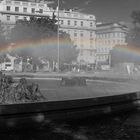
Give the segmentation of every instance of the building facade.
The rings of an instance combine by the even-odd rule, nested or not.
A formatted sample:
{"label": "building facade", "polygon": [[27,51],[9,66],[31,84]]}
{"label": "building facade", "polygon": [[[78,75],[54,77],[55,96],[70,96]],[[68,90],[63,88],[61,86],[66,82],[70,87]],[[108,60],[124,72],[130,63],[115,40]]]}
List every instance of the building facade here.
{"label": "building facade", "polygon": [[110,50],[111,50],[117,45],[124,45],[128,44],[126,42],[126,37],[128,32],[128,28],[122,23],[119,23],[115,22],[117,23],[109,23],[105,24],[99,23],[101,24],[96,24],[96,63],[106,64],[110,64],[111,63],[111,59]]}
{"label": "building facade", "polygon": [[30,16],[43,17],[48,16],[52,17],[53,14],[55,14],[57,19],[59,18],[59,22],[60,27],[59,29],[69,34],[71,39],[74,43],[79,52],[77,59],[77,62],[81,64],[92,64],[96,65],[101,64],[105,64],[110,65],[111,61],[110,50],[112,50],[115,45],[126,45],[126,36],[128,32],[128,29],[124,24],[120,23],[110,23],[104,24],[100,23],[96,23],[96,19],[94,15],[86,14],[79,12],[71,10],[59,10],[59,15],[58,12],[58,8],[54,9],[53,9],[48,6],[48,2],[28,2],[18,1],[8,0],[4,0],[0,2],[0,19],[4,25],[7,34],[7,38],[11,29],[14,26],[16,21],[20,19],[26,19],[28,20]]}
{"label": "building facade", "polygon": [[3,0],[1,1],[0,2],[0,19],[2,22],[6,31],[6,36],[8,35],[12,27],[13,28],[14,26],[16,21],[22,19],[27,19],[28,21],[29,17],[30,16],[48,16],[52,15],[52,11],[51,11],[52,9],[48,7],[47,3],[43,3],[27,2],[18,1],[8,0]]}
{"label": "building facade", "polygon": [[76,45],[78,50],[79,50],[79,54],[77,60],[78,62],[83,63],[94,64],[95,62],[95,51],[96,53],[95,46],[95,42],[96,36],[95,32],[96,28],[95,21],[95,16],[93,15],[89,15],[77,12],[71,10],[67,11],[63,10],[64,11],[60,11],[60,29],[70,34],[71,40],[73,40],[74,44]]}
{"label": "building facade", "polygon": [[[95,32],[96,28],[95,22],[96,20],[94,15],[90,15],[81,13],[71,10],[68,11],[64,10],[59,10],[59,23],[60,27],[59,29],[64,31],[69,34],[71,39],[74,43],[79,52],[79,54],[77,60],[80,63],[94,64],[96,59],[95,54],[96,50],[95,49],[95,42],[96,36]],[[57,16],[55,17],[58,18],[58,9],[53,9],[49,7],[47,2],[38,2],[40,3],[32,2],[13,1],[11,0],[2,0],[0,4],[0,18],[3,23],[4,23],[7,34],[14,25],[17,20],[22,19],[29,19],[29,16],[35,16],[39,17],[44,16],[48,16],[52,17],[53,13]]]}

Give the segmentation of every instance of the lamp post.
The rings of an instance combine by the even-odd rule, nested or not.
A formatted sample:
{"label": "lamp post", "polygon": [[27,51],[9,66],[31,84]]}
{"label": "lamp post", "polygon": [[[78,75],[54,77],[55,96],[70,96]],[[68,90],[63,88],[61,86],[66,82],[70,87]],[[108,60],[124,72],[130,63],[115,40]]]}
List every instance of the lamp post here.
{"label": "lamp post", "polygon": [[[60,70],[60,44],[59,35],[60,37],[59,30],[59,24],[60,26],[59,21],[60,23],[59,14],[60,0],[57,0],[57,20],[58,18],[57,27],[58,25],[57,30],[57,72],[61,71]],[[35,11],[39,13],[41,11]]]}
{"label": "lamp post", "polygon": [[59,21],[60,23],[59,16],[59,12],[60,0],[58,0],[57,3],[58,9],[57,7],[58,12],[57,10],[58,19],[58,23],[57,34],[57,72],[61,71],[60,70],[60,44],[59,40],[60,42],[59,37]]}

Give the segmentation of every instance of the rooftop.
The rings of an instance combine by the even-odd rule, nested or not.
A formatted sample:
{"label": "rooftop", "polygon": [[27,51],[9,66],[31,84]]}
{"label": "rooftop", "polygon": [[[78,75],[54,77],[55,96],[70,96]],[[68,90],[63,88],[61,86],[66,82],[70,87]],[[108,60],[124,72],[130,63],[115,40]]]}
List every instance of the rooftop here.
{"label": "rooftop", "polygon": [[111,22],[109,23],[97,23],[96,25],[97,27],[110,26],[115,26],[113,27],[117,26],[115,27],[119,26],[123,27],[128,28],[125,24],[126,23],[118,22]]}

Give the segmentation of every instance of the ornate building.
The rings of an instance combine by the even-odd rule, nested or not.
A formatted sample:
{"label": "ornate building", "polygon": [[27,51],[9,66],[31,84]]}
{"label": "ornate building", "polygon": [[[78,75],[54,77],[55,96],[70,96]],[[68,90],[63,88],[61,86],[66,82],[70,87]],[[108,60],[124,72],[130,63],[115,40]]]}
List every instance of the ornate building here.
{"label": "ornate building", "polygon": [[20,1],[4,0],[0,2],[0,19],[4,25],[7,35],[9,34],[10,30],[15,24],[15,22],[19,19],[29,19],[29,16],[33,16],[40,17],[48,16],[52,17],[53,13],[55,14],[57,19],[58,19],[58,14],[59,16],[59,23],[60,27],[59,29],[64,31],[67,32],[79,51],[79,56],[78,54],[77,62],[87,64],[97,64],[102,63],[102,64],[106,63],[110,64],[111,59],[110,55],[110,51],[114,46],[119,44],[121,45],[126,44],[126,35],[128,31],[128,29],[125,25],[120,23],[116,23],[100,24],[96,23],[96,19],[94,15],[86,14],[71,10],[59,10],[59,14],[58,13],[58,9],[53,9],[48,6],[48,2],[26,2]]}
{"label": "ornate building", "polygon": [[101,64],[106,63],[110,64],[109,63],[111,62],[110,51],[111,50],[112,50],[114,46],[119,45],[124,45],[128,44],[126,42],[126,36],[128,32],[128,28],[122,23],[117,23],[118,22],[114,23],[108,23],[104,24],[100,23],[101,24],[96,24],[96,63],[103,63]]}
{"label": "ornate building", "polygon": [[[88,64],[94,64],[95,62],[95,37],[96,39],[95,30],[96,30],[95,21],[96,20],[94,15],[90,15],[77,12],[70,10],[68,11],[64,10],[60,10],[59,13],[59,18],[60,30],[62,30],[70,34],[70,36],[75,45],[76,45],[78,50],[79,50],[79,54],[77,60],[78,62],[83,63],[81,62]],[[12,1],[13,0],[2,0],[0,4],[0,18],[2,22],[3,22],[8,33],[18,19],[29,19],[29,16],[35,16],[39,17],[44,16],[50,16],[50,17],[55,13],[57,19],[58,17],[58,9],[53,9],[49,7],[48,6],[47,2],[38,2],[40,3],[34,2]]]}
{"label": "ornate building", "polygon": [[95,62],[95,51],[96,53],[95,46],[95,42],[96,36],[95,32],[96,28],[95,21],[95,16],[93,15],[89,15],[73,11],[72,10],[68,11],[62,10],[64,11],[60,11],[60,25],[61,29],[69,34],[70,34],[71,39],[73,40],[75,45],[76,45],[78,50],[79,50],[79,54],[77,60],[79,62],[84,62],[90,64],[94,64]]}

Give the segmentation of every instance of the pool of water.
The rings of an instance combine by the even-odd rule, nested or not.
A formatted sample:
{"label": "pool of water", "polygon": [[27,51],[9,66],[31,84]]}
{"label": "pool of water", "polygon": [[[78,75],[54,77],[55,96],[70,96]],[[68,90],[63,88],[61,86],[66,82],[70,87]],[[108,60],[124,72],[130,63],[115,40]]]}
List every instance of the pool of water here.
{"label": "pool of water", "polygon": [[[9,131],[5,131],[0,133],[0,140],[139,140],[140,138],[140,125],[136,125],[136,124],[140,123],[140,111],[133,111],[129,112],[128,112],[117,114],[109,115],[105,115],[98,117],[93,117],[76,120],[63,121],[59,122],[45,122],[47,123],[41,125],[37,128],[35,129],[31,128],[22,130],[18,130],[14,129]],[[135,117],[136,118],[138,119],[136,121]],[[132,120],[135,119],[135,121]],[[132,122],[134,123],[129,123]]]}

